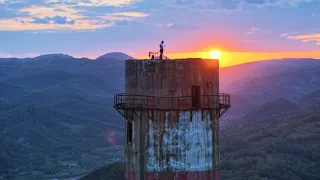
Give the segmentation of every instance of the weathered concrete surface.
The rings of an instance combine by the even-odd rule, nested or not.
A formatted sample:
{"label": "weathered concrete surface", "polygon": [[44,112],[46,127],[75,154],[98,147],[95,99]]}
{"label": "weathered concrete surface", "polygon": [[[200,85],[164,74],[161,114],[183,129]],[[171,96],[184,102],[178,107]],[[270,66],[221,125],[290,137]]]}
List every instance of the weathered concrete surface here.
{"label": "weathered concrete surface", "polygon": [[[215,110],[207,111],[196,109],[192,111],[135,111],[140,117],[134,116],[134,119],[127,119],[133,123],[133,138],[132,145],[126,146],[127,172],[126,177],[131,180],[150,179],[161,179],[165,180],[182,179],[180,180],[188,179],[197,180],[218,179],[219,167],[219,120]],[[211,95],[219,93],[219,64],[218,60],[189,59],[187,60],[130,60],[126,61],[126,95],[140,95],[160,97],[168,97],[191,96],[191,86],[200,86],[200,95]],[[156,102],[157,107],[161,107],[166,108],[172,106],[172,102],[169,97],[166,101],[162,99]],[[147,99],[131,99],[132,103],[154,104],[155,99],[149,98]],[[218,108],[218,98],[210,99],[210,108]],[[175,103],[175,107],[183,106],[183,104]],[[129,99],[126,103],[130,103]]]}
{"label": "weathered concrete surface", "polygon": [[126,94],[137,95],[160,96],[165,97],[172,96],[171,90],[174,90],[173,95],[176,96],[191,96],[191,85],[197,85],[201,86],[201,94],[214,94],[219,92],[219,61],[210,59],[209,60],[199,59],[190,59],[188,60],[127,60],[125,70],[126,68]]}
{"label": "weathered concrete surface", "polygon": [[190,112],[179,112],[179,122],[172,121],[169,116],[176,112],[166,112],[164,122],[159,118],[149,119],[149,131],[147,137],[147,145],[148,150],[147,154],[146,169],[149,172],[165,172],[202,171],[206,171],[212,169],[213,152],[212,139],[212,131],[210,119],[208,115],[203,121],[202,118],[201,113],[197,112],[193,113],[192,123],[190,120]]}

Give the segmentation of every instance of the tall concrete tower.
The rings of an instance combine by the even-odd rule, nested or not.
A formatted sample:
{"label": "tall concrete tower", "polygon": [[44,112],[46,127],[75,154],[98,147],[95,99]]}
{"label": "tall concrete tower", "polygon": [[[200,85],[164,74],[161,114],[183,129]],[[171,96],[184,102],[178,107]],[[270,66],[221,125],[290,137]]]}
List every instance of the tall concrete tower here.
{"label": "tall concrete tower", "polygon": [[125,93],[116,94],[114,101],[114,108],[124,116],[126,120],[126,146],[125,150],[126,164],[126,172],[125,176],[127,180],[219,180],[219,168],[220,164],[219,149],[219,117],[230,108],[230,95],[219,93],[219,61],[211,59],[180,59],[178,60],[127,60],[125,70]]}

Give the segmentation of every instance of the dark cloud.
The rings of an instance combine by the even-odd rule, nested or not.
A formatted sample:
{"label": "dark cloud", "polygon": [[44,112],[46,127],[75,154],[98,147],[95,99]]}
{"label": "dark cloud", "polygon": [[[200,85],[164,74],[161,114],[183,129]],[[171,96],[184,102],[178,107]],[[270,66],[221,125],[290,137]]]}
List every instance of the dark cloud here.
{"label": "dark cloud", "polygon": [[[6,1],[2,3],[0,3],[0,6],[3,5],[11,9],[17,10],[22,8],[34,5],[45,5],[46,0],[10,0]],[[0,11],[0,15],[2,12],[3,11]]]}
{"label": "dark cloud", "polygon": [[68,22],[67,17],[55,16],[54,17],[50,17],[40,18],[37,17],[33,18],[33,19],[32,23],[37,24],[52,24],[50,23],[57,24],[73,24],[76,22],[73,20],[69,21]]}
{"label": "dark cloud", "polygon": [[50,17],[40,18],[37,17],[33,18],[33,19],[32,23],[37,24],[49,24],[51,19]]}
{"label": "dark cloud", "polygon": [[24,12],[22,13],[17,10],[19,9],[9,8],[5,5],[1,4],[0,4],[0,19],[8,18],[21,17],[26,16],[29,14]]}
{"label": "dark cloud", "polygon": [[56,23],[54,24],[74,24],[75,22],[75,20],[71,20],[69,21],[68,22],[67,17],[56,16],[51,19]]}

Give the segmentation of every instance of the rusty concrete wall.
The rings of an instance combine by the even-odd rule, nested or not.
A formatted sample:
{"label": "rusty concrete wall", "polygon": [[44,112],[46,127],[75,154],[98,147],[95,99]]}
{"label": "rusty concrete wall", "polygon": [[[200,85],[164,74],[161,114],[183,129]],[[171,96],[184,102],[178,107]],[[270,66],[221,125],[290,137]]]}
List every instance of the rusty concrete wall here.
{"label": "rusty concrete wall", "polygon": [[[216,112],[202,111],[171,111],[173,112],[155,111],[152,113],[144,111],[136,111],[140,117],[133,120],[133,144],[126,147],[127,169],[127,179],[181,179],[213,179],[217,172],[215,172],[219,165],[219,155],[218,151],[219,135],[219,119],[214,116]],[[126,60],[126,95],[141,95],[163,97],[191,96],[191,86],[196,85],[200,86],[201,95],[210,95],[219,93],[219,61],[210,59],[208,60],[202,59],[189,59],[185,60]],[[170,101],[160,101],[157,105],[163,107],[170,107]],[[211,99],[217,102],[219,99]],[[213,103],[214,106],[219,103]]]}
{"label": "rusty concrete wall", "polygon": [[126,60],[126,94],[139,94],[153,96],[171,96],[171,89],[175,89],[174,96],[191,96],[191,85],[201,85],[201,94],[209,94],[218,93],[219,89],[219,61],[210,59],[209,60],[203,59],[190,59],[188,60]]}

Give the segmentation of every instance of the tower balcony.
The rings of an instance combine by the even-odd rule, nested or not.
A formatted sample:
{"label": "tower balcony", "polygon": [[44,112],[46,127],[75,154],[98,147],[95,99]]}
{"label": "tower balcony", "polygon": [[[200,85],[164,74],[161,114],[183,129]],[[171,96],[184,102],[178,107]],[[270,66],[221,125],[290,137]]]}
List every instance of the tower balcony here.
{"label": "tower balcony", "polygon": [[140,95],[130,95],[123,93],[119,93],[114,95],[114,108],[118,109],[127,110],[151,110],[174,111],[183,111],[206,110],[219,110],[226,111],[231,107],[230,102],[230,95],[228,94],[222,93],[214,95],[200,95],[199,97],[187,96],[183,96],[173,97],[175,96],[167,97],[152,96]]}

